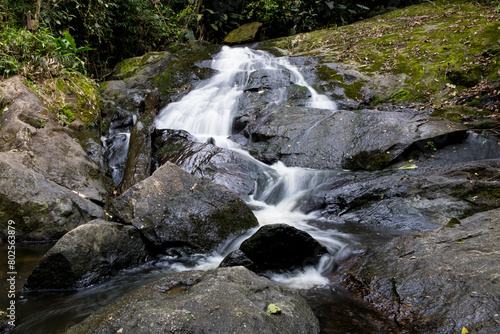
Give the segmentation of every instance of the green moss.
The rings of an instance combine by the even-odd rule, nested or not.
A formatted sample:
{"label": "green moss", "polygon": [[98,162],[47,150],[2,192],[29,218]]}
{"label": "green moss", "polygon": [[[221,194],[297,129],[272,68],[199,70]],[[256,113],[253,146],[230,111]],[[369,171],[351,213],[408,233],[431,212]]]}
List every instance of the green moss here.
{"label": "green moss", "polygon": [[118,64],[115,68],[115,73],[113,77],[119,80],[123,80],[131,77],[137,75],[139,71],[147,65],[158,63],[163,60],[169,57],[170,53],[166,52],[151,52],[142,56],[130,58],[123,61]]}
{"label": "green moss", "polygon": [[71,108],[71,106],[64,104],[59,108],[58,113],[59,118],[63,123],[67,125],[74,121],[75,117]]}
{"label": "green moss", "polygon": [[391,155],[379,150],[373,151],[363,151],[356,154],[343,160],[342,163],[342,168],[350,170],[379,170],[385,167],[392,159]]}
{"label": "green moss", "polygon": [[[442,0],[420,4],[402,9],[337,29],[328,29],[262,43],[269,48],[275,46],[285,49],[293,55],[323,55],[326,61],[340,62],[348,66],[352,65],[357,70],[366,75],[378,78],[385,75],[398,75],[398,85],[390,81],[379,87],[377,81],[365,83],[365,90],[374,90],[381,98],[372,99],[374,103],[382,101],[387,97],[398,93],[396,100],[403,102],[425,100],[446,100],[458,95],[463,88],[476,84],[480,79],[495,80],[499,78],[500,62],[500,54],[498,44],[498,33],[500,25],[497,14],[493,13],[490,7],[471,2]],[[446,83],[457,82],[457,90],[447,90]],[[492,57],[491,61],[482,61],[481,55]],[[404,88],[404,96],[397,92]],[[359,91],[358,86],[353,91]],[[479,64],[480,70],[475,66]]]}
{"label": "green moss", "polygon": [[168,144],[170,145],[165,145],[155,152],[155,157],[161,158],[169,155],[180,150],[183,146],[183,144],[178,142],[179,143]]}
{"label": "green moss", "polygon": [[[452,192],[451,195],[464,201],[470,203],[470,208],[459,218],[462,219],[468,217],[477,213],[494,209],[500,207],[500,188],[498,185],[494,185],[480,181],[478,181],[475,185],[469,184],[463,184],[455,187]],[[473,176],[481,177],[481,174],[474,172]]]}
{"label": "green moss", "polygon": [[456,68],[452,69],[447,72],[447,75],[451,83],[461,86],[468,87],[472,87],[478,84],[482,77],[482,66],[476,65],[478,66],[471,66]]}
{"label": "green moss", "polygon": [[407,102],[413,100],[413,97],[409,90],[405,89],[400,89],[400,90],[390,95],[389,99],[397,103]]}
{"label": "green moss", "polygon": [[351,99],[357,100],[361,100],[363,97],[363,93],[362,88],[364,87],[365,83],[364,81],[356,81],[349,85],[344,85],[344,91],[346,96]]}
{"label": "green moss", "polygon": [[447,224],[446,223],[445,227],[453,228],[458,225],[461,225],[461,223],[459,219],[455,218],[451,218]]}

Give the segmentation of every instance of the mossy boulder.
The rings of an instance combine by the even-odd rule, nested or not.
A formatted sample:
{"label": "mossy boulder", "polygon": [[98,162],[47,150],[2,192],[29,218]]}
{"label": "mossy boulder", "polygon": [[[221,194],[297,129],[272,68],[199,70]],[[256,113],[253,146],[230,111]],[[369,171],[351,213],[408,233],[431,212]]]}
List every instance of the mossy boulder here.
{"label": "mossy boulder", "polygon": [[173,247],[184,247],[187,252],[207,252],[214,251],[218,245],[231,236],[244,233],[247,229],[257,226],[257,220],[251,211],[241,199],[224,187],[215,184],[208,180],[198,178],[184,171],[175,165],[167,162],[153,173],[150,177],[136,184],[119,197],[112,200],[110,209],[113,215],[125,223],[134,225],[155,246],[157,251],[164,252]]}
{"label": "mossy boulder", "polygon": [[16,221],[16,229],[18,240],[51,240],[60,238],[63,234],[93,218],[103,217],[105,211],[99,206],[106,201],[107,193],[106,187],[107,181],[103,174],[102,166],[93,161],[75,136],[75,131],[63,125],[43,100],[17,77],[0,82],[0,104],[5,106],[1,115],[0,127],[1,177],[1,203],[0,215],[2,219],[1,233],[4,237],[7,229],[6,224],[9,219]]}
{"label": "mossy boulder", "polygon": [[119,270],[143,263],[148,259],[149,254],[138,230],[131,226],[98,219],[77,227],[66,234],[45,254],[29,277],[25,285],[25,289],[32,290],[63,289],[72,289],[86,287],[101,281]]}
{"label": "mossy boulder", "polygon": [[[71,190],[81,193],[90,198],[103,203],[107,195],[107,180],[103,175],[101,166],[91,159],[77,137],[74,130],[67,128],[60,123],[58,118],[30,88],[17,77],[0,82],[0,95],[9,105],[8,109],[3,111],[0,123],[0,151],[29,152],[22,162],[25,166],[42,175],[47,179]],[[94,137],[85,137],[92,142]]]}
{"label": "mossy boulder", "polygon": [[224,43],[233,44],[240,44],[252,42],[256,41],[262,24],[261,22],[252,22],[243,25],[232,31],[224,38]]}
{"label": "mossy boulder", "polygon": [[16,241],[47,241],[56,240],[69,231],[93,218],[105,216],[102,208],[89,200],[81,197],[76,193],[46,178],[40,173],[33,171],[22,164],[23,160],[30,157],[26,154],[17,154],[13,152],[0,152],[0,237],[5,240],[8,233],[7,221],[11,220],[15,221]]}
{"label": "mossy boulder", "polygon": [[211,60],[213,55],[219,51],[221,47],[204,42],[194,41],[186,44],[172,44],[164,52],[152,52],[145,55],[124,60],[117,65],[114,74],[110,77],[110,81],[122,81],[125,89],[111,87],[106,83],[100,86],[105,96],[105,100],[111,100],[119,107],[131,111],[137,107],[134,103],[140,102],[133,96],[138,93],[144,95],[144,91],[154,88],[158,88],[161,101],[165,104],[182,96],[189,91],[194,83],[211,75],[213,71],[203,65],[203,61]]}

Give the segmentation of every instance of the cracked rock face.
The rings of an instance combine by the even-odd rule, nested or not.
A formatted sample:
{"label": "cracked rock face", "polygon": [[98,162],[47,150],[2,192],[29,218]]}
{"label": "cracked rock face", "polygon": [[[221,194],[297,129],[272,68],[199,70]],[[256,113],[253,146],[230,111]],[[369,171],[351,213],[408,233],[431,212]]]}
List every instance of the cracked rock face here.
{"label": "cracked rock face", "polygon": [[497,267],[500,262],[500,253],[498,247],[500,243],[500,208],[483,212],[462,220],[454,219],[446,226],[434,231],[418,232],[394,239],[390,242],[374,249],[357,261],[343,277],[343,284],[380,310],[394,318],[402,328],[413,333],[459,333],[463,327],[474,333],[497,333],[500,325],[498,315],[500,311],[500,274]]}

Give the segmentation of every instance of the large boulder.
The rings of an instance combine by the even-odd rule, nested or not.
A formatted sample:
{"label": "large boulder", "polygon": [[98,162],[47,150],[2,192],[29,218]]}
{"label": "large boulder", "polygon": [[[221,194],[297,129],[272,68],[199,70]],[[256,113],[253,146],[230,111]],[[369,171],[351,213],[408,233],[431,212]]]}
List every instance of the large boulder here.
{"label": "large boulder", "polygon": [[111,209],[112,214],[127,224],[133,224],[136,228],[140,229],[143,234],[159,251],[163,251],[171,247],[182,246],[189,248],[191,252],[209,252],[215,250],[218,245],[231,236],[242,233],[249,228],[257,226],[257,220],[251,211],[241,199],[224,187],[215,184],[208,180],[200,179],[184,171],[175,165],[167,162],[153,173],[150,177],[136,184],[119,197],[112,200]]}
{"label": "large boulder", "polygon": [[0,126],[0,152],[11,151],[15,152],[24,151],[29,153],[23,160],[23,165],[42,175],[47,179],[71,190],[77,191],[94,200],[104,202],[107,195],[106,186],[99,167],[89,157],[78,141],[73,136],[75,132],[66,127],[61,126],[55,114],[47,109],[37,95],[28,88],[18,77],[0,82],[0,108],[2,106]]}
{"label": "large boulder", "polygon": [[498,267],[500,256],[497,249],[500,242],[500,209],[480,213],[463,220],[453,219],[446,226],[434,231],[416,232],[403,237],[396,238],[384,245],[377,247],[360,258],[343,277],[343,284],[377,308],[395,319],[403,330],[414,333],[460,333],[464,327],[471,333],[498,334],[499,322],[500,289]]}
{"label": "large boulder", "polygon": [[168,161],[177,165],[186,171],[198,177],[212,180],[215,183],[222,185],[242,197],[247,197],[255,192],[255,187],[262,175],[261,170],[266,167],[250,157],[228,149],[218,147],[212,144],[201,143],[196,141],[190,134],[185,131],[179,130],[156,130],[156,137],[154,141],[154,148],[155,152],[153,156],[156,166],[160,166]]}
{"label": "large boulder", "polygon": [[127,295],[114,303],[103,308],[79,324],[69,329],[66,334],[93,333],[234,333],[305,333],[319,333],[319,325],[306,301],[299,296],[286,290],[270,280],[256,275],[242,267],[216,269],[215,271],[192,271],[170,274]]}
{"label": "large boulder", "polygon": [[[58,118],[58,114],[45,107],[39,97],[33,92],[17,77],[0,82],[0,140],[1,168],[0,213],[1,221],[0,226],[2,237],[6,234],[7,220],[13,220],[17,223],[16,229],[18,240],[47,240],[56,239],[75,227],[85,223],[91,219],[105,216],[101,207],[106,200],[107,194],[107,183],[100,166],[92,161],[76,137],[85,136],[84,132],[70,126],[62,126]],[[92,156],[99,157],[99,149],[94,146]],[[98,146],[89,136],[87,140]]]}
{"label": "large boulder", "polygon": [[88,199],[50,180],[46,179],[43,175],[24,166],[22,162],[30,158],[29,153],[9,152],[0,152],[0,235],[3,240],[8,234],[7,222],[12,219],[15,223],[16,241],[47,241],[56,240],[72,229],[94,218],[104,217],[103,209]]}
{"label": "large boulder", "polygon": [[268,271],[280,272],[289,271],[311,265],[316,265],[323,255],[328,254],[328,250],[306,232],[299,230],[292,226],[284,224],[273,224],[263,226],[254,234],[243,242],[238,250],[228,255],[221,264],[221,266],[227,266],[242,265],[253,271],[260,273]]}
{"label": "large boulder", "polygon": [[320,169],[329,168],[359,169],[374,170],[383,168],[414,150],[423,150],[429,141],[435,146],[442,146],[462,140],[466,133],[464,126],[440,119],[429,118],[408,113],[369,110],[351,111],[335,111],[303,107],[285,106],[266,107],[266,111],[259,116],[266,119],[262,122],[258,120],[252,123],[242,132],[252,139],[247,146],[250,152],[259,159],[266,161],[282,160],[286,165]]}
{"label": "large boulder", "polygon": [[61,289],[72,289],[86,287],[101,281],[112,274],[122,269],[145,262],[149,256],[146,246],[138,230],[132,226],[98,219],[78,227],[67,233],[45,254],[29,277],[25,285],[25,289],[32,290]]}

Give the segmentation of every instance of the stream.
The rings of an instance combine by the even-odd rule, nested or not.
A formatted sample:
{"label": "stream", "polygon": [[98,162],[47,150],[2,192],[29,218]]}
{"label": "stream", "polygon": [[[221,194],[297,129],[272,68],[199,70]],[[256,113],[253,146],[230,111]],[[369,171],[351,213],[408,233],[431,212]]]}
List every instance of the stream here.
{"label": "stream", "polygon": [[[277,58],[268,53],[247,48],[234,48],[224,47],[209,66],[218,72],[211,78],[202,82],[193,90],[178,101],[165,106],[159,113],[155,122],[156,128],[186,130],[201,142],[214,142],[217,146],[229,149],[253,159],[255,164],[259,165],[261,176],[255,187],[255,191],[245,199],[254,212],[261,226],[266,224],[285,223],[307,232],[326,247],[332,255],[325,255],[318,264],[293,273],[274,275],[270,278],[289,287],[299,289],[301,294],[308,300],[321,323],[322,333],[337,333],[398,332],[393,322],[382,317],[362,302],[353,298],[334,282],[338,264],[356,255],[361,249],[380,244],[396,236],[410,232],[379,226],[364,226],[360,224],[332,225],[327,223],[314,212],[306,214],[298,210],[300,204],[307,200],[318,187],[340,174],[355,173],[341,170],[317,170],[295,167],[287,167],[281,162],[267,165],[254,159],[237,144],[227,138],[231,135],[235,111],[254,71],[265,70],[277,76],[268,79],[280,82],[289,78],[279,77],[288,72],[290,81],[309,90],[310,96],[306,106],[328,110],[333,114],[337,111],[336,103],[324,95],[318,94],[306,81],[298,69],[285,57]],[[11,333],[62,333],[101,307],[110,303],[127,293],[157,279],[166,273],[192,269],[208,270],[216,268],[225,255],[238,248],[242,241],[253,233],[255,229],[234,240],[229,240],[214,253],[181,258],[165,257],[132,269],[122,271],[107,281],[85,289],[74,291],[19,292],[17,306],[17,325]],[[24,268],[17,282],[20,287],[39,259],[50,247],[37,245],[27,245],[18,253],[17,266]],[[276,98],[273,103],[286,104],[284,88],[277,88],[275,92]],[[7,302],[5,292],[0,297],[1,306],[5,308]],[[6,272],[6,258],[0,262],[1,272]],[[120,134],[124,138],[123,142],[128,144],[128,134]]]}

